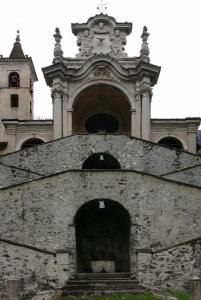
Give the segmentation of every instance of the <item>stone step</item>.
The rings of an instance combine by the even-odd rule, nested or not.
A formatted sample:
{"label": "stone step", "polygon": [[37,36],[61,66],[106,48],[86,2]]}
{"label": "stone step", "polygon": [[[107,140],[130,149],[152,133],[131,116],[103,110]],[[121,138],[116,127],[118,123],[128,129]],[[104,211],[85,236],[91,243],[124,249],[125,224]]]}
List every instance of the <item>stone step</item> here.
{"label": "stone step", "polygon": [[80,295],[85,294],[89,295],[94,294],[101,294],[122,293],[142,293],[145,289],[139,285],[136,280],[121,278],[123,279],[117,278],[119,279],[111,278],[109,279],[96,279],[86,280],[72,279],[68,281],[63,289],[63,295]]}
{"label": "stone step", "polygon": [[128,280],[117,280],[119,281],[113,280],[79,280],[69,280],[66,284],[66,286],[113,286],[111,285],[117,286],[115,285],[119,286],[123,285],[124,286],[138,286],[138,283],[136,281]]}
{"label": "stone step", "polygon": [[116,294],[130,294],[134,295],[143,293],[145,291],[141,289],[137,290],[138,289],[129,290],[125,289],[127,290],[106,290],[102,291],[98,290],[94,289],[96,290],[86,290],[88,291],[79,290],[71,291],[67,290],[63,290],[62,295],[63,296],[77,296],[94,295],[110,295],[115,293]]}
{"label": "stone step", "polygon": [[121,272],[117,273],[77,273],[76,276],[77,279],[108,279],[106,278],[116,279],[120,278],[120,279],[124,278],[128,278],[130,277],[130,273],[128,272]]}

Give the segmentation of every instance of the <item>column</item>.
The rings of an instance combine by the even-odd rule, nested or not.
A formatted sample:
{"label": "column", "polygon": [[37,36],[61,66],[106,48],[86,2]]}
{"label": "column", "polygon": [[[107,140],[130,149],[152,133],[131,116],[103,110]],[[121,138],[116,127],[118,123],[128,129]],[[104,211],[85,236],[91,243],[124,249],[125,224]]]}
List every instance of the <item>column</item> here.
{"label": "column", "polygon": [[56,139],[61,138],[63,135],[63,125],[62,108],[62,102],[63,93],[62,89],[60,89],[54,88],[52,91],[53,109],[53,138]]}
{"label": "column", "polygon": [[62,113],[63,119],[63,125],[62,123],[63,129],[63,137],[67,136],[68,135],[67,128],[68,127],[67,120],[67,113],[68,99],[68,95],[67,91],[64,91],[63,100],[63,105],[62,109],[63,109]]}
{"label": "column", "polygon": [[138,137],[137,132],[137,124],[136,113],[136,109],[131,109],[131,136],[134,137]]}
{"label": "column", "polygon": [[142,139],[149,140],[150,140],[150,127],[151,109],[151,104],[150,106],[151,98],[151,88],[148,87],[141,90],[142,100],[142,121],[141,119],[142,125]]}
{"label": "column", "polygon": [[136,111],[135,122],[136,129],[135,127],[135,137],[141,138],[142,137],[141,134],[141,122],[142,124],[141,117],[141,101],[140,86],[140,82],[136,82],[135,100],[135,107]]}
{"label": "column", "polygon": [[72,135],[73,131],[72,133],[72,117],[73,109],[68,109],[67,112],[67,136]]}

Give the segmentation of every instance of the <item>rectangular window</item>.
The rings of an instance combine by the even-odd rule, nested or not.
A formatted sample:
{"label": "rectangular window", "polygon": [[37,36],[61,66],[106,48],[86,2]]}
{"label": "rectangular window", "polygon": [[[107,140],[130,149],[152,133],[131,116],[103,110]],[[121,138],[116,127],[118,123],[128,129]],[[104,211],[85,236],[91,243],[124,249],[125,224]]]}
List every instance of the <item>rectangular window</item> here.
{"label": "rectangular window", "polygon": [[15,108],[19,106],[19,98],[17,94],[13,94],[10,96],[11,102],[11,107]]}

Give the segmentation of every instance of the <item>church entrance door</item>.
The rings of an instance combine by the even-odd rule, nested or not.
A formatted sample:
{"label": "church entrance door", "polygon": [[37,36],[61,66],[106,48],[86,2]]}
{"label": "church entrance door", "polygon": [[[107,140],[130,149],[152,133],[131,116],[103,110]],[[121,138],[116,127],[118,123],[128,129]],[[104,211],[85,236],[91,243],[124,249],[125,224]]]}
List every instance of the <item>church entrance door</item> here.
{"label": "church entrance door", "polygon": [[82,273],[105,273],[128,272],[130,268],[129,258],[130,238],[130,217],[128,211],[119,203],[111,200],[100,199],[96,200],[93,200],[83,205],[79,210],[75,218],[76,230],[77,263],[77,272]]}

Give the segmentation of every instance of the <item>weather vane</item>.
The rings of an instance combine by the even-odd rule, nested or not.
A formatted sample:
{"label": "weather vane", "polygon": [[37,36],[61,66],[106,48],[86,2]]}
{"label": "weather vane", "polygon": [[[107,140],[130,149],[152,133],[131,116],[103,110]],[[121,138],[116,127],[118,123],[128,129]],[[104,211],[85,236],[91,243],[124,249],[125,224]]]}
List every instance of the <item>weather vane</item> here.
{"label": "weather vane", "polygon": [[101,12],[99,13],[104,14],[106,11],[107,7],[107,3],[103,3],[103,0],[101,0],[101,2],[102,3],[98,4],[97,9]]}

